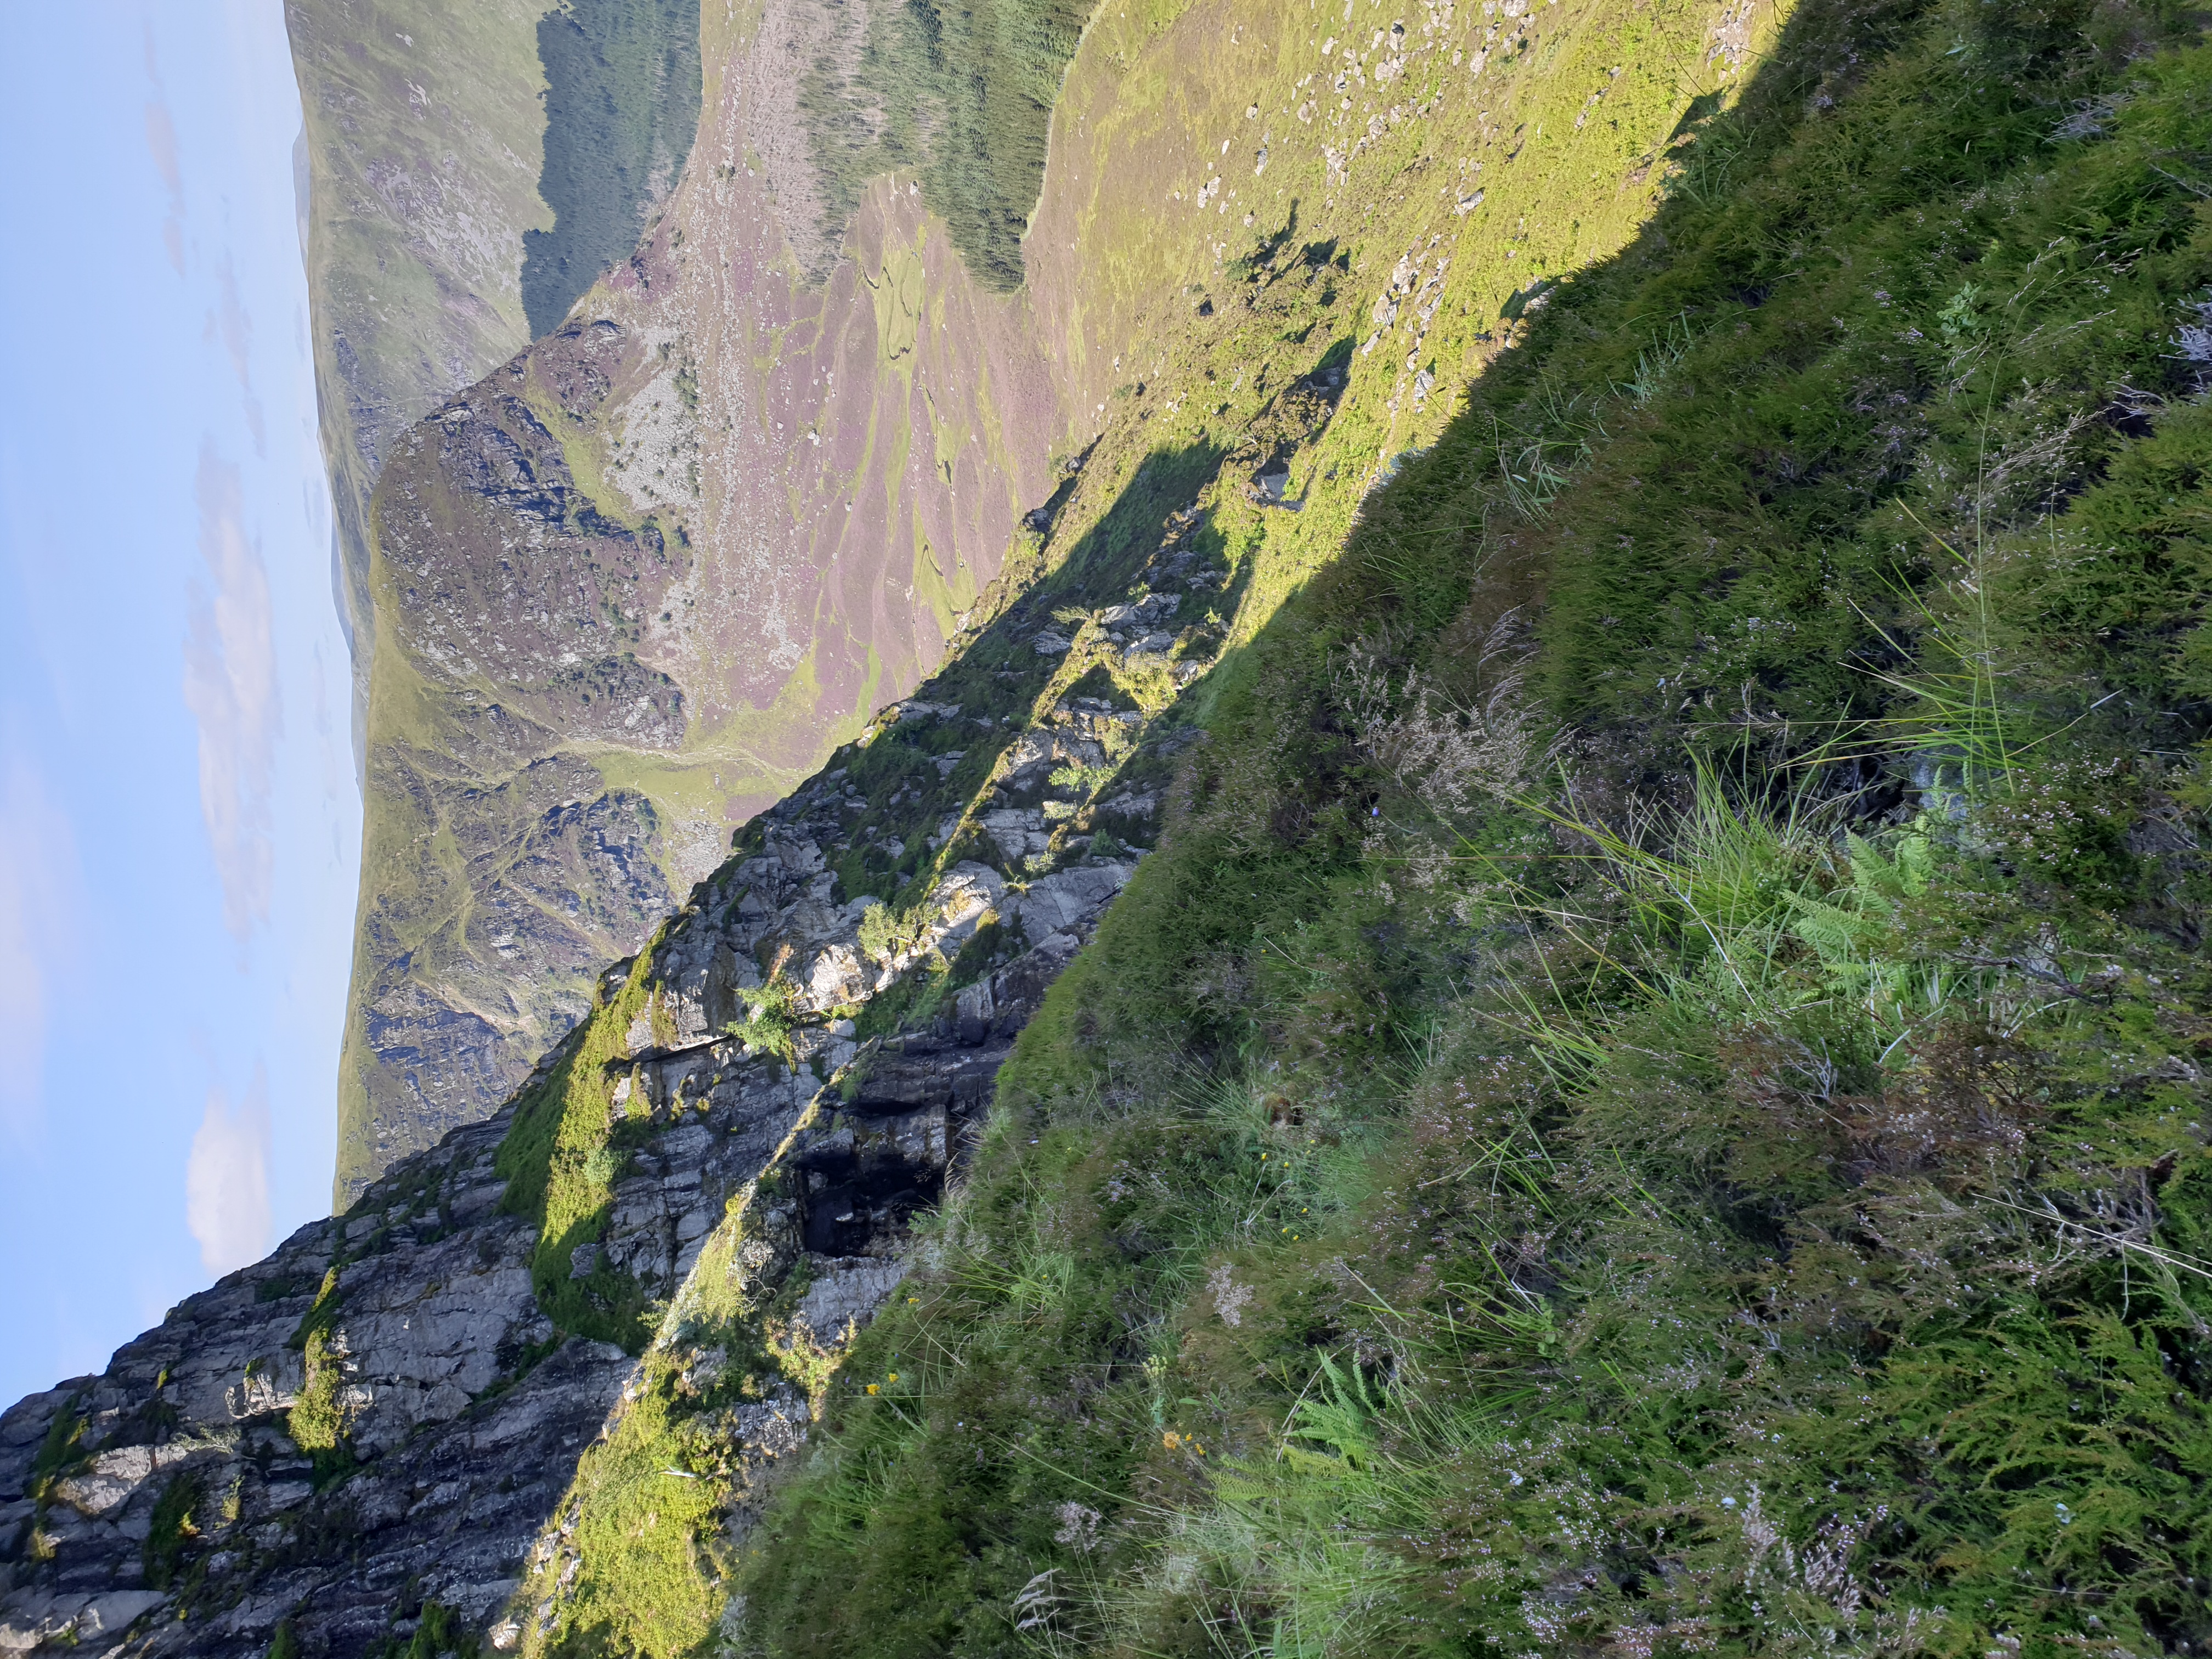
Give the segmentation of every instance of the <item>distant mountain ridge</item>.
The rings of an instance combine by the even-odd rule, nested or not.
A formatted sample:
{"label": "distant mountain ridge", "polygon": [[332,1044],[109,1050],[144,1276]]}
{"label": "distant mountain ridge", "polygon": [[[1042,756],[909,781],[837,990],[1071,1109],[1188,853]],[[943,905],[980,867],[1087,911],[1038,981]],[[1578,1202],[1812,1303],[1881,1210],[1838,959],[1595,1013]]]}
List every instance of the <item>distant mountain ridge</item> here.
{"label": "distant mountain ridge", "polygon": [[355,736],[359,744],[377,622],[368,588],[368,501],[393,441],[446,396],[527,343],[520,285],[523,234],[551,222],[538,191],[544,125],[535,34],[543,0],[493,0],[461,9],[429,0],[288,0],[285,15],[303,106],[303,222],[322,444],[332,484],[337,592],[355,644]]}

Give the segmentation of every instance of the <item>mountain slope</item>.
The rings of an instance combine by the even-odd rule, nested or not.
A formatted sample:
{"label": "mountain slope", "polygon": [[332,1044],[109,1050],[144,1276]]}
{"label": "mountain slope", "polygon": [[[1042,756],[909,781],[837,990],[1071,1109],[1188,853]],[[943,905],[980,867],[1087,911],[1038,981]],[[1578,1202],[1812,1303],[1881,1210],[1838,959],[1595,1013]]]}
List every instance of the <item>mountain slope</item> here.
{"label": "mountain slope", "polygon": [[377,624],[368,574],[370,495],[398,437],[444,398],[522,348],[606,268],[626,256],[681,165],[697,121],[696,0],[503,0],[465,7],[402,0],[289,0],[285,15],[303,105],[304,249],[314,312],[314,347],[321,434],[335,503],[334,581],[355,648],[357,744]]}
{"label": "mountain slope", "polygon": [[[1153,302],[1154,381],[1115,398],[1102,440],[1049,491],[993,603],[996,619],[957,636],[948,672],[872,726],[811,787],[746,833],[739,854],[637,967],[592,982],[596,1012],[528,1079],[513,1112],[397,1164],[336,1226],[312,1229],[119,1357],[107,1375],[27,1402],[6,1419],[9,1643],[73,1642],[127,1625],[196,1651],[362,1651],[386,1639],[452,1643],[472,1628],[507,1644],[544,1635],[535,1589],[511,1626],[499,1608],[513,1579],[548,1561],[584,1620],[605,1622],[608,1576],[523,1534],[599,1536],[623,1499],[623,1468],[698,1426],[651,1409],[613,1423],[608,1462],[580,1467],[558,1422],[596,1408],[629,1367],[621,1348],[658,1338],[624,1387],[636,1401],[702,1384],[696,1319],[658,1317],[662,1299],[711,1315],[734,1436],[695,1521],[738,1534],[850,1338],[904,1271],[905,1227],[977,1126],[993,1068],[1154,830],[1206,666],[1280,602],[1285,574],[1323,559],[1366,489],[1395,389],[1408,431],[1436,430],[1444,411],[1383,347],[1357,356],[1342,317],[1403,277],[1352,247],[1246,230],[1254,259],[1216,265],[1218,192],[1187,191],[1180,238],[1205,289]],[[601,564],[647,556],[644,526],[597,514],[568,465],[565,406],[601,394],[592,353],[630,349],[617,323],[524,358],[513,403],[475,392],[414,437],[416,456],[386,481],[451,520],[488,509],[483,495],[434,500],[448,466],[527,459],[540,527],[589,524]],[[1172,77],[1218,20],[1192,13],[1100,42],[1077,83],[1095,108],[1127,64]],[[1495,311],[1515,288],[1513,262],[1497,252],[1463,263],[1473,300],[1431,310],[1436,343],[1470,357],[1497,349]],[[641,1604],[622,1620],[682,1645],[720,1615],[720,1590],[677,1574],[674,1609]],[[1348,209],[1388,208],[1390,238],[1456,228],[1458,203],[1405,190]],[[1649,149],[1679,117],[1688,88],[1656,95],[1605,143]],[[1203,123],[1249,99],[1218,64],[1176,100]],[[1104,266],[1131,252],[1109,191],[1082,216]],[[1660,42],[1693,55],[1709,20],[1695,10],[1656,20]],[[459,624],[425,636],[453,662],[503,642]],[[779,1164],[786,1198],[763,1211],[728,1200]],[[1571,246],[1561,225],[1519,244],[1514,256],[1563,263]],[[787,1024],[791,1059],[831,1076],[821,1101],[774,1060]],[[1278,533],[1292,552],[1255,584],[1254,548]],[[1601,201],[1624,232],[1638,210],[1607,174]],[[689,1559],[690,1532],[672,1524],[647,1541]],[[1299,462],[1298,511],[1279,506],[1285,460]],[[1415,128],[1372,171],[1419,160]],[[580,1479],[616,1506],[563,1498],[562,1480]],[[1328,178],[1320,142],[1303,147],[1305,180]],[[549,1328],[514,1296],[526,1269]],[[481,425],[508,438],[468,450],[459,435]],[[799,1139],[771,1142],[812,1106],[818,1118]],[[468,1549],[439,1546],[456,1525],[474,1528]]]}
{"label": "mountain slope", "polygon": [[[1268,226],[1133,343],[1140,367],[1000,594],[936,674],[756,823],[634,959],[594,976],[590,1010],[491,1124],[461,1129],[86,1378],[0,1417],[0,1627],[11,1650],[119,1642],[150,1653],[1620,1653],[2187,1654],[2209,1638],[2206,981],[2204,610],[2212,246],[2203,20],[2142,7],[1838,3],[1802,9],[1747,86],[1650,100],[1615,133],[1574,52],[1612,67],[1621,19],[1564,1],[1529,41],[1552,76],[1502,83],[1480,204],[1431,195],[1422,128],[1340,199],[1390,254]],[[1184,108],[1246,31],[1229,9],[1182,12],[1142,52],[1093,25],[1068,93],[1145,70]],[[1698,59],[1759,18],[1648,7],[1657,60]],[[1480,373],[1421,397],[1411,456],[1378,441],[1419,384],[1413,333]],[[1642,227],[1584,143],[1651,157]],[[1500,198],[1522,240],[1466,240],[1431,289],[1443,236]],[[599,558],[645,560],[643,526],[605,521]],[[525,451],[520,413],[471,398],[467,408]],[[1507,285],[1540,256],[1565,282]]]}
{"label": "mountain slope", "polygon": [[460,9],[398,0],[335,8],[305,0],[290,0],[285,15],[301,95],[308,204],[305,234],[323,449],[332,477],[337,591],[355,643],[357,699],[364,691],[374,635],[374,611],[366,588],[369,495],[394,440],[451,390],[466,384],[527,342],[519,283],[524,234],[551,218],[538,194],[544,126],[534,30],[544,4],[521,0]]}
{"label": "mountain slope", "polygon": [[2212,254],[2205,179],[2165,158],[2204,153],[2201,20],[2139,9],[1855,7],[1803,11],[1743,106],[1699,138],[1667,209],[1627,253],[1569,283],[1316,579],[1231,664],[1176,784],[1162,844],[1021,1039],[971,1173],[926,1235],[924,1266],[848,1356],[814,1449],[736,1574],[738,1650],[773,1653],[2190,1651],[2205,1638],[2208,1188],[2203,1037],[2204,303]]}
{"label": "mountain slope", "polygon": [[[500,1101],[539,1050],[581,1015],[594,963],[635,947],[677,895],[714,866],[727,835],[941,659],[965,615],[991,615],[1036,555],[1037,514],[1102,430],[1141,433],[1099,452],[1140,464],[1134,443],[1236,453],[1256,472],[1288,456],[1316,415],[1286,410],[1273,435],[1221,434],[1312,369],[1334,342],[1379,339],[1391,355],[1332,359],[1329,395],[1356,383],[1344,453],[1298,532],[1322,557],[1377,459],[1425,441],[1443,417],[1434,391],[1495,349],[1489,324],[1508,295],[1627,235],[1650,201],[1653,160],[1689,100],[1722,87],[1748,39],[1749,15],[1634,15],[1617,30],[1579,6],[1492,21],[1435,6],[1413,28],[1338,40],[1281,5],[1138,8],[1096,19],[1067,68],[1018,292],[1000,293],[982,210],[952,190],[938,157],[850,191],[822,152],[858,118],[793,66],[899,64],[855,13],[781,0],[738,19],[707,21],[708,113],[683,183],[635,257],[583,300],[569,324],[419,427],[378,499],[378,686],[370,701],[369,819],[355,1000],[341,1093],[341,1191]],[[1306,279],[1272,289],[1268,326],[1225,356],[1240,267],[1260,246],[1306,254]],[[1050,37],[1025,60],[979,56],[979,72],[1055,73]],[[927,851],[911,840],[884,878],[913,878]],[[516,585],[514,550],[525,548],[543,592]],[[1028,153],[1017,148],[994,195],[1018,189]],[[1538,200],[1568,165],[1575,191]]]}

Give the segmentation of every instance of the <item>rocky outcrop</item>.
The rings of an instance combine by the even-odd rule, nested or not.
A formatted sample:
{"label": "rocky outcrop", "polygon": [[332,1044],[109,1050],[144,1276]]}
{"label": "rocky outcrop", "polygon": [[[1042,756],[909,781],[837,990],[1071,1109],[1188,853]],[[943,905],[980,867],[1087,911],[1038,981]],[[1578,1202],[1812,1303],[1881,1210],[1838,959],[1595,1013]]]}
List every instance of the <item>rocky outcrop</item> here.
{"label": "rocky outcrop", "polygon": [[[501,1151],[519,1110],[515,1104],[398,1164],[343,1216],[302,1229],[267,1259],[186,1301],[106,1369],[17,1403],[0,1421],[0,1651],[15,1656],[93,1645],[159,1655],[257,1656],[287,1637],[307,1655],[361,1655],[412,1630],[428,1607],[512,1648],[529,1616],[551,1620],[569,1582],[579,1458],[619,1428],[641,1365],[620,1347],[556,1330],[532,1285],[539,1228],[511,1209]],[[1128,860],[1082,860],[1018,890],[983,864],[957,865],[927,896],[927,919],[890,960],[869,958],[858,933],[869,904],[838,902],[825,848],[807,831],[809,799],[769,816],[751,855],[732,862],[668,927],[644,975],[655,1014],[626,1031],[612,1099],[635,1133],[597,1237],[575,1248],[570,1273],[619,1273],[670,1304],[654,1352],[682,1341],[689,1385],[710,1387],[733,1358],[688,1331],[702,1255],[719,1238],[714,1281],[740,1270],[764,1300],[787,1285],[790,1338],[830,1361],[903,1276],[908,1219],[938,1197],[978,1126],[1012,1040],[1134,866]],[[731,1488],[729,1526],[749,1525],[772,1468],[803,1442],[813,1408],[788,1379],[725,1411],[719,1431],[744,1477]],[[987,925],[1011,942],[999,959],[921,1024],[865,1041],[836,1009],[863,1008],[925,962],[957,954]],[[804,987],[787,1063],[726,1034],[771,951]],[[774,1171],[778,1196],[732,1219]],[[550,1057],[521,1092],[543,1085],[566,1050]]]}
{"label": "rocky outcrop", "polygon": [[[493,1118],[410,1161],[351,1216],[304,1227],[269,1258],[180,1304],[160,1327],[118,1351],[106,1371],[21,1401],[0,1419],[0,1509],[7,1530],[9,1593],[0,1600],[0,1650],[113,1644],[134,1626],[166,1650],[246,1654],[267,1647],[277,1620],[297,1615],[331,1651],[358,1652],[388,1633],[397,1605],[419,1592],[476,1608],[497,1606],[516,1578],[515,1564],[564,1490],[568,1468],[617,1398],[629,1358],[609,1346],[558,1339],[534,1299],[527,1266],[535,1230],[498,1207],[505,1183],[491,1169],[505,1119]],[[331,1341],[359,1470],[320,1468],[289,1431],[306,1378],[298,1333],[319,1305],[335,1304]]]}

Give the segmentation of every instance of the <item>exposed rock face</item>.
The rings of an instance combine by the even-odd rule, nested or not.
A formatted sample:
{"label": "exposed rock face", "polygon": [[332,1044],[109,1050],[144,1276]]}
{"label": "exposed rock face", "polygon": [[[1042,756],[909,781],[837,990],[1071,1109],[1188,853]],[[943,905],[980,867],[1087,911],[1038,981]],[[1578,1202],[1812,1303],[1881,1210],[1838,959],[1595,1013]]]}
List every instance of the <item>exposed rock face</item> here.
{"label": "exposed rock face", "polygon": [[[260,1655],[283,1620],[308,1655],[356,1656],[405,1632],[432,1602],[512,1648],[522,1626],[504,1613],[532,1574],[548,1582],[544,1620],[574,1578],[563,1504],[583,1451],[618,1423],[637,1364],[617,1346],[562,1335],[541,1310],[531,1279],[538,1227],[506,1210],[496,1158],[513,1107],[396,1164],[346,1216],[303,1228],[269,1258],[182,1304],[161,1326],[120,1350],[106,1371],[21,1401],[0,1420],[0,1651],[15,1655],[125,1640],[145,1654]],[[865,904],[840,904],[802,803],[774,817],[755,855],[733,863],[672,927],[647,970],[664,1017],[633,1030],[616,1104],[647,1131],[614,1184],[605,1230],[575,1252],[574,1274],[611,1267],[673,1302],[661,1341],[680,1329],[701,1255],[769,1170],[786,1171],[780,1198],[745,1228],[734,1260],[769,1291],[803,1264],[805,1288],[792,1308],[799,1338],[832,1357],[899,1283],[908,1218],[937,1197],[979,1120],[1013,1036],[1133,867],[1127,860],[1083,862],[1012,893],[995,869],[963,864],[939,885],[926,927],[892,964],[869,965],[856,934]],[[926,1027],[861,1044],[841,1022],[806,1025],[787,1068],[723,1034],[764,947],[787,948],[809,1009],[864,1003],[926,952],[956,951],[988,920],[1040,939],[975,982]],[[769,1473],[805,1440],[808,1397],[787,1382],[726,1412],[720,1430],[745,1476],[734,1488],[729,1526],[750,1525]],[[345,1425],[342,1443],[313,1455],[295,1409],[319,1386]],[[702,1350],[690,1363],[707,1382],[724,1356]]]}
{"label": "exposed rock face", "polygon": [[[568,1468],[615,1401],[629,1361],[617,1348],[572,1340],[540,1357],[552,1329],[535,1304],[526,1264],[535,1230],[497,1208],[504,1183],[490,1169],[503,1119],[466,1129],[408,1164],[375,1209],[303,1228],[270,1257],[182,1304],[161,1326],[120,1350],[106,1371],[22,1401],[0,1419],[0,1500],[9,1531],[11,1591],[0,1603],[0,1649],[112,1642],[137,1620],[164,1647],[194,1652],[258,1653],[295,1609],[334,1651],[356,1651],[386,1632],[400,1586],[419,1578],[459,1605],[495,1606],[515,1578],[515,1562],[562,1492]],[[335,1338],[364,1470],[319,1492],[315,1467],[286,1431],[304,1378],[294,1337],[334,1264],[344,1315]],[[188,1492],[194,1559],[162,1557],[178,1520],[160,1512]],[[43,1446],[73,1472],[44,1486],[33,1475]],[[206,1614],[178,1623],[173,1604],[189,1596]]]}

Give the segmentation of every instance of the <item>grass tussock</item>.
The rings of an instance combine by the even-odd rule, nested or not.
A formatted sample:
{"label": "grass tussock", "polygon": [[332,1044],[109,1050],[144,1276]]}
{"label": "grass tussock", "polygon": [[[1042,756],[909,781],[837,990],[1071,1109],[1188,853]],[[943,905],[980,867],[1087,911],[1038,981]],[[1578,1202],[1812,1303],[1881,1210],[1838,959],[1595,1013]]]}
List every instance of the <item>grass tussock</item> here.
{"label": "grass tussock", "polygon": [[564,1606],[557,1639],[542,1650],[563,1653],[617,1651],[672,1659],[696,1649],[720,1614],[721,1599],[712,1591],[715,1572],[698,1559],[700,1537],[710,1537],[728,1484],[710,1441],[714,1419],[672,1413],[676,1376],[656,1374],[627,1412],[620,1431],[591,1450],[569,1494],[576,1528],[566,1541],[593,1570],[577,1578],[574,1599]]}

